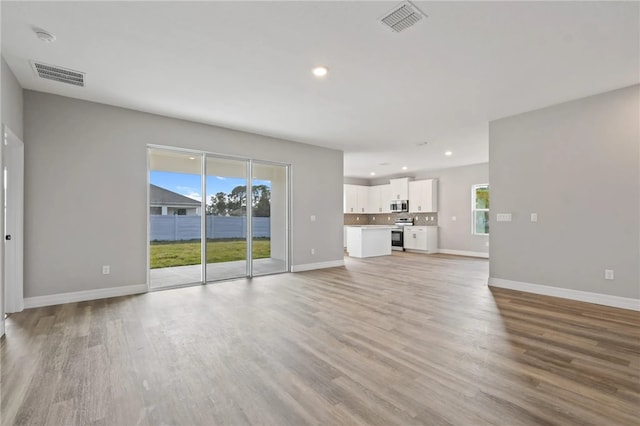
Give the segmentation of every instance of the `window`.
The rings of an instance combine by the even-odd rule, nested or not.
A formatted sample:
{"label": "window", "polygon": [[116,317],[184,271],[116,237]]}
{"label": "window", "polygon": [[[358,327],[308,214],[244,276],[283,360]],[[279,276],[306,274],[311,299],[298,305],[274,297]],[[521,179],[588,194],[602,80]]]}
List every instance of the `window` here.
{"label": "window", "polygon": [[472,233],[475,235],[489,235],[489,184],[480,184],[472,186]]}

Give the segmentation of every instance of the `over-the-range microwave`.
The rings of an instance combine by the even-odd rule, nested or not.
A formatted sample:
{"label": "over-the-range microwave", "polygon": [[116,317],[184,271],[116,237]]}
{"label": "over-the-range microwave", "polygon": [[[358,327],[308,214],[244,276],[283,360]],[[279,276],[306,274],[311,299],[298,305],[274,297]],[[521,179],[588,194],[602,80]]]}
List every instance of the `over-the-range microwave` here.
{"label": "over-the-range microwave", "polygon": [[391,202],[390,207],[391,212],[408,212],[408,200],[395,200]]}

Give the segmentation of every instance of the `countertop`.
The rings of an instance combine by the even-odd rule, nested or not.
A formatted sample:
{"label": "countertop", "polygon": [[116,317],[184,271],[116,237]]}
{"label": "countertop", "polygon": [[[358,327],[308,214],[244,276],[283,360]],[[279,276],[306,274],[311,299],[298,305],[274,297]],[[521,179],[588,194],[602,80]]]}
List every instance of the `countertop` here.
{"label": "countertop", "polygon": [[398,228],[398,226],[392,225],[343,225],[347,228],[351,228],[370,229],[394,229]]}

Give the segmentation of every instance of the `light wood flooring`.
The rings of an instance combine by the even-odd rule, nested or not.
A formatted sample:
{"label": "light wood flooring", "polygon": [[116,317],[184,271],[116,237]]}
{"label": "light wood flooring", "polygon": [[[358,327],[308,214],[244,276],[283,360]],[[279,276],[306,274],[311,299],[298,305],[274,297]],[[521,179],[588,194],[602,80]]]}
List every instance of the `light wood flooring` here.
{"label": "light wood flooring", "polygon": [[479,259],[394,252],[393,256],[365,259],[346,258],[347,267],[263,277],[102,300],[26,310],[7,319],[7,336],[1,343],[1,424],[96,425],[361,425],[638,425],[640,413],[640,313],[487,287],[488,261]]}

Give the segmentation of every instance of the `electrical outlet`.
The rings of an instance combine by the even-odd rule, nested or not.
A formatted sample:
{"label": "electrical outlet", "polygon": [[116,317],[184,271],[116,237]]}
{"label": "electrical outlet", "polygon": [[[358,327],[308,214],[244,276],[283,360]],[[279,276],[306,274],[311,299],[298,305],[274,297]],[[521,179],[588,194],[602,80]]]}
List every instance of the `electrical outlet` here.
{"label": "electrical outlet", "polygon": [[313,247],[311,250],[311,255],[315,255],[315,250]]}
{"label": "electrical outlet", "polygon": [[605,269],[605,279],[608,280],[614,280],[614,270],[610,269]]}
{"label": "electrical outlet", "polygon": [[530,217],[530,221],[534,223],[538,221],[538,217],[537,213],[531,213]]}
{"label": "electrical outlet", "polygon": [[311,215],[310,217],[310,221],[313,222],[317,221],[316,220],[316,216],[315,215]]}
{"label": "electrical outlet", "polygon": [[105,275],[111,274],[110,273],[110,266],[108,265],[103,265],[102,268],[102,274]]}
{"label": "electrical outlet", "polygon": [[373,216],[372,219],[374,222],[376,220],[375,216]]}

